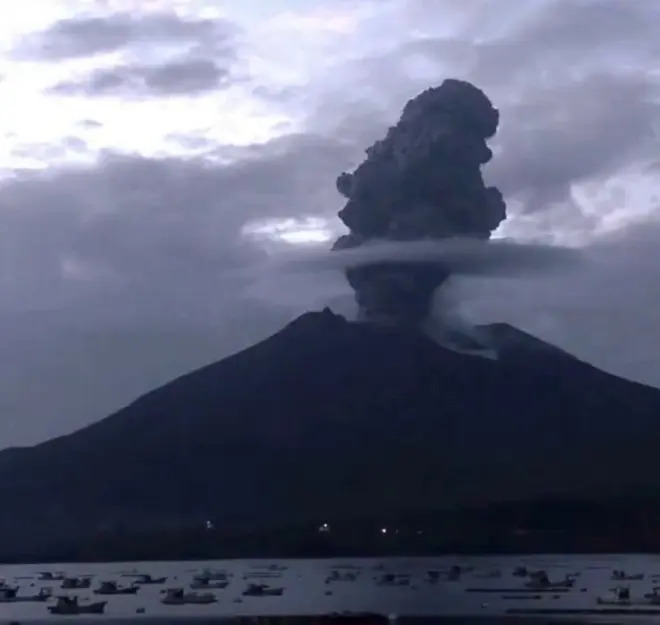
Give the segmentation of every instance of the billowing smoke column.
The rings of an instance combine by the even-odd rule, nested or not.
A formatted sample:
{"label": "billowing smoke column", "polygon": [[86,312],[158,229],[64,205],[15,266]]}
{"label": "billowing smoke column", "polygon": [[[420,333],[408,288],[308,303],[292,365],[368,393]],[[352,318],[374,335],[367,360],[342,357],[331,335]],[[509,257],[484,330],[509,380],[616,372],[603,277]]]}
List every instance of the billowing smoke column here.
{"label": "billowing smoke column", "polygon": [[[449,78],[438,87],[426,90],[405,105],[399,122],[388,130],[386,137],[366,150],[367,157],[353,173],[342,173],[337,179],[337,189],[348,201],[338,215],[351,232],[335,241],[333,249],[345,249],[380,240],[404,241],[458,237],[488,238],[506,216],[506,207],[501,194],[495,187],[485,187],[480,168],[492,158],[492,152],[486,143],[497,131],[499,114],[485,94],[470,83]],[[347,269],[346,276],[355,293],[361,316],[365,320],[418,325],[429,314],[434,290],[445,281],[450,272],[440,265],[428,263],[410,264],[389,262]]]}

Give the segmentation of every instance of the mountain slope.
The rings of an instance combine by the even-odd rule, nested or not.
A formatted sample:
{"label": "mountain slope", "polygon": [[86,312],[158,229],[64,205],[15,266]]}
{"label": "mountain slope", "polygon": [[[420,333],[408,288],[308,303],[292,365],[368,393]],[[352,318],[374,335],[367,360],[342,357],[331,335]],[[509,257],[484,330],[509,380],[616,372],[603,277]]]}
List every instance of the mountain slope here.
{"label": "mountain slope", "polygon": [[44,545],[112,521],[149,524],[210,517],[227,526],[259,526],[334,515],[344,510],[356,514],[561,493],[597,492],[654,485],[660,462],[656,457],[660,434],[660,391],[610,375],[503,323],[488,328],[501,351],[496,361],[451,351],[412,331],[350,323],[328,311],[303,315],[275,335],[246,350],[168,383],[100,422],[72,434],[32,447],[0,452],[0,496],[4,504],[0,522],[0,552],[21,541],[43,541]]}

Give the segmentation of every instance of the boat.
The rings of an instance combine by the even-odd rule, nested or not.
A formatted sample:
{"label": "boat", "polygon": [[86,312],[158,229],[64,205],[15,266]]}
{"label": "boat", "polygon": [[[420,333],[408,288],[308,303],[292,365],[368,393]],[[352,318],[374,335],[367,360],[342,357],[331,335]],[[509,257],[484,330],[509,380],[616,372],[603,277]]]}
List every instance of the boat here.
{"label": "boat", "polygon": [[218,601],[213,593],[194,593],[196,592],[185,593],[182,588],[170,588],[166,590],[165,596],[160,602],[167,605],[205,604],[209,604]]}
{"label": "boat", "polygon": [[453,565],[450,569],[446,574],[446,579],[449,581],[456,581],[460,580],[461,576],[464,571],[460,565]]}
{"label": "boat", "polygon": [[259,584],[249,583],[247,588],[243,591],[242,595],[245,596],[261,597],[274,596],[280,596],[283,594],[284,588],[280,587],[271,587],[266,584]]}
{"label": "boat", "polygon": [[107,603],[106,601],[84,604],[79,604],[77,596],[61,596],[57,598],[57,603],[53,606],[48,606],[49,612],[53,614],[67,615],[84,614],[103,614]]}
{"label": "boat", "polygon": [[407,586],[411,583],[409,577],[394,573],[385,573],[378,578],[376,584],[383,586]]}
{"label": "boat", "polygon": [[623,570],[613,570],[610,580],[615,581],[640,581],[644,580],[645,576],[643,573],[635,574],[628,574]]}
{"label": "boat", "polygon": [[575,578],[569,575],[567,575],[564,579],[557,582],[551,582],[545,573],[543,573],[532,577],[529,581],[525,583],[525,588],[538,589],[548,589],[571,588],[575,585]]}
{"label": "boat", "polygon": [[47,601],[52,595],[50,588],[42,588],[38,593],[33,595],[21,596],[17,594],[18,590],[18,587],[14,588],[4,588],[0,589],[0,603],[32,602],[40,602]]}
{"label": "boat", "polygon": [[252,571],[244,574],[243,577],[244,580],[253,579],[278,579],[282,577],[282,575],[280,572],[266,571]]}
{"label": "boat", "polygon": [[442,572],[437,570],[427,570],[425,576],[425,580],[429,583],[436,583],[440,580],[442,576]]}
{"label": "boat", "polygon": [[92,592],[97,595],[130,595],[137,594],[140,587],[136,585],[120,587],[115,581],[102,581],[99,587]]}
{"label": "boat", "polygon": [[515,577],[537,577],[541,575],[545,575],[547,571],[541,570],[531,571],[525,566],[519,566],[514,569],[512,575]]}
{"label": "boat", "polygon": [[37,581],[63,581],[66,577],[65,573],[61,572],[54,572],[45,571],[43,572],[39,572],[37,577]]}
{"label": "boat", "polygon": [[148,574],[141,574],[139,575],[135,575],[135,579],[132,584],[144,585],[157,584],[163,584],[168,580],[167,576],[163,577],[155,578]]}
{"label": "boat", "polygon": [[335,582],[352,582],[356,581],[359,576],[359,572],[351,571],[342,572],[338,570],[333,570],[330,574],[326,579],[326,583]]}
{"label": "boat", "polygon": [[609,596],[602,597],[602,596],[597,597],[596,601],[598,605],[628,606],[632,604],[630,589],[629,587],[620,587],[611,589]]}
{"label": "boat", "polygon": [[651,593],[644,593],[644,599],[647,604],[652,605],[660,605],[660,594],[658,594],[658,588],[654,587]]}
{"label": "boat", "polygon": [[474,574],[474,577],[480,579],[494,579],[502,577],[502,572],[498,569],[493,569],[495,570],[486,571]]}
{"label": "boat", "polygon": [[91,587],[91,578],[85,578],[72,577],[68,578],[64,578],[60,586],[63,589],[85,589]]}
{"label": "boat", "polygon": [[273,571],[283,571],[287,570],[287,566],[276,563],[264,563],[260,564],[254,564],[250,567],[253,569],[257,569]]}
{"label": "boat", "polygon": [[228,581],[231,576],[227,571],[221,570],[203,569],[201,572],[193,576],[193,580],[198,581],[208,580],[209,581]]}
{"label": "boat", "polygon": [[190,585],[190,589],[222,589],[226,588],[229,584],[228,580],[211,581],[210,579],[206,578],[195,578]]}
{"label": "boat", "polygon": [[652,592],[644,594],[642,599],[633,601],[629,587],[620,587],[611,590],[611,595],[597,598],[598,605],[604,605],[624,607],[633,606],[656,606],[660,605],[660,594],[658,594],[658,588],[653,588]]}
{"label": "boat", "polygon": [[598,605],[621,606],[626,606],[633,605],[629,599],[627,600],[620,599],[616,597],[605,597],[599,596],[596,601]]}
{"label": "boat", "polygon": [[464,573],[466,573],[472,570],[472,568],[464,568],[458,565],[453,565],[447,570],[427,570],[425,574],[425,582],[434,584],[442,580],[447,581],[459,581]]}
{"label": "boat", "polygon": [[18,587],[10,587],[3,585],[0,589],[0,602],[12,602],[14,601],[18,591]]}

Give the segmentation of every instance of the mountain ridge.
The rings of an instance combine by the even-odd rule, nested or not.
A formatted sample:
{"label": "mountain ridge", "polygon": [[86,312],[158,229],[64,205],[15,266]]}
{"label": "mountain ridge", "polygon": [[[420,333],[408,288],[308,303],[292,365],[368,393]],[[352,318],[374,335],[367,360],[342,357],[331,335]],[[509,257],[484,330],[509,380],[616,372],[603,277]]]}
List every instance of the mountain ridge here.
{"label": "mountain ridge", "polygon": [[[154,390],[94,425],[33,447],[0,451],[0,496],[7,504],[0,519],[0,552],[16,541],[43,539],[44,545],[115,522],[144,525],[211,518],[221,527],[255,528],[330,516],[349,509],[356,515],[544,496],[596,493],[655,486],[653,471],[660,468],[655,451],[660,440],[660,391],[604,372],[513,327],[501,324],[490,327],[501,356],[496,361],[445,349],[417,331],[350,322],[328,310],[302,315],[277,333],[254,346],[178,378]],[[44,515],[51,520],[48,532],[42,527]]]}

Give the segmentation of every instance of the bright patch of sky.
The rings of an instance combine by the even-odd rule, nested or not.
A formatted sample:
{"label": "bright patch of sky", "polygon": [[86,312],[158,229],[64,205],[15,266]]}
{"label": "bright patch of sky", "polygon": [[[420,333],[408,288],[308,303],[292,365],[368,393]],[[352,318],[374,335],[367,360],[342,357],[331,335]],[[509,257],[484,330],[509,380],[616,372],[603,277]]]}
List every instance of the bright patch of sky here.
{"label": "bright patch of sky", "polygon": [[[356,4],[344,4],[338,9],[299,5],[281,13],[272,8],[267,17],[253,3],[233,4],[140,2],[140,11],[174,9],[190,17],[225,17],[243,27],[239,40],[239,52],[244,79],[235,82],[225,89],[204,94],[162,98],[138,98],[63,96],[45,93],[51,85],[95,69],[109,67],[122,60],[125,53],[119,52],[49,64],[11,59],[10,50],[25,36],[45,28],[57,19],[70,16],[72,6],[79,10],[79,14],[96,15],[111,9],[125,10],[139,7],[135,2],[54,2],[43,0],[29,0],[18,4],[0,25],[0,43],[5,56],[1,60],[0,102],[4,108],[0,120],[0,169],[43,167],[56,163],[93,161],[103,149],[151,156],[185,153],[199,155],[204,147],[173,146],[170,139],[173,134],[204,135],[211,143],[239,146],[265,142],[277,136],[300,130],[304,122],[306,105],[311,97],[322,97],[323,88],[333,88],[329,69],[332,65],[359,55],[354,42],[364,41],[360,32],[361,24],[373,15],[373,8],[361,8]],[[37,148],[46,144],[54,146],[72,134],[86,141],[88,151],[66,149],[49,151]],[[305,86],[305,94],[288,100],[285,106],[278,106],[276,98],[260,97],[266,92],[280,92]],[[92,120],[94,124],[81,128],[83,120]]]}

